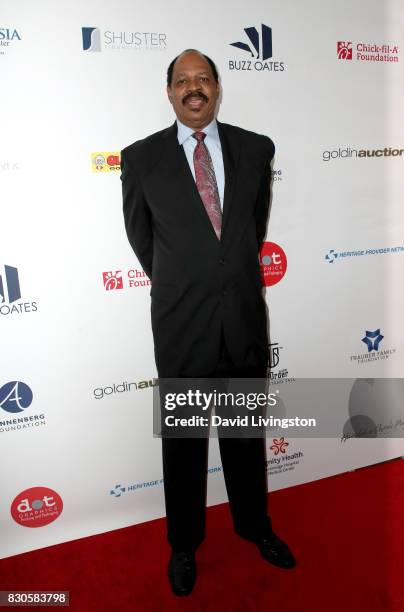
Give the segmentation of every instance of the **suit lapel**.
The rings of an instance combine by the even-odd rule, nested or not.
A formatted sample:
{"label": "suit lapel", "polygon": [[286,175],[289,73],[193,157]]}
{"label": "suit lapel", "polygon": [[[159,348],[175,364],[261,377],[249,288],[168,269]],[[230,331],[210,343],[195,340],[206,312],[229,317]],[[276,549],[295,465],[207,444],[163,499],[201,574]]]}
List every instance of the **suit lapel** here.
{"label": "suit lapel", "polygon": [[177,134],[177,126],[175,122],[163,135],[164,145],[163,155],[165,164],[168,169],[170,180],[177,187],[179,196],[184,200],[186,205],[192,205],[199,214],[210,229],[215,239],[217,240],[215,232],[199,193],[183,147],[178,143]]}
{"label": "suit lapel", "polygon": [[[183,148],[178,142],[177,135],[177,126],[175,122],[163,133],[163,152],[164,162],[168,170],[171,182],[175,183],[182,198],[190,202],[208,225],[214,237],[217,238],[200,196]],[[237,171],[240,154],[240,142],[237,134],[224,124],[217,122],[222,151],[225,177],[225,183],[223,209],[222,234],[228,223],[230,215],[234,207],[234,196],[237,179]]]}
{"label": "suit lapel", "polygon": [[237,171],[240,153],[240,143],[237,134],[223,124],[217,122],[222,151],[225,177],[225,184],[223,208],[222,233],[228,223],[229,217],[234,207],[234,195],[237,178]]}

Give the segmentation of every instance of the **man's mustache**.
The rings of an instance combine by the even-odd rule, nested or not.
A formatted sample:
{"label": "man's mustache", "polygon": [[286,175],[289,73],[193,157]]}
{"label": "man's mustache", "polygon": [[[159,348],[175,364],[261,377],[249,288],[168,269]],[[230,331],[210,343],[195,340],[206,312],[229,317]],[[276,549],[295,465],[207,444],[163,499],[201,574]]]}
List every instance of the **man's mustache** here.
{"label": "man's mustache", "polygon": [[194,91],[196,92],[191,92],[184,97],[182,101],[184,105],[190,98],[200,98],[206,102],[207,104],[208,100],[208,97],[202,92]]}

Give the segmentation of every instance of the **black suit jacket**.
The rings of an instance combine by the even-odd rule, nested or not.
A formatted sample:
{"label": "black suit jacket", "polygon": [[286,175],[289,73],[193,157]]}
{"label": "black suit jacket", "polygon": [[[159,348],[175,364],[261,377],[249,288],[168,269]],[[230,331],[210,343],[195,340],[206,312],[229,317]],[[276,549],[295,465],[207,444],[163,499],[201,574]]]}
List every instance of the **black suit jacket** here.
{"label": "black suit jacket", "polygon": [[221,241],[217,238],[198,191],[182,146],[178,145],[176,124],[127,147],[121,153],[123,208],[126,229],[129,241],[143,268],[152,281],[151,296],[151,315],[157,368],[160,377],[208,376],[218,364],[222,331],[230,354],[237,367],[259,367],[266,363],[268,351],[266,306],[262,291],[258,252],[266,231],[270,194],[270,163],[274,153],[274,144],[268,137],[217,122],[224,160],[225,184]]}

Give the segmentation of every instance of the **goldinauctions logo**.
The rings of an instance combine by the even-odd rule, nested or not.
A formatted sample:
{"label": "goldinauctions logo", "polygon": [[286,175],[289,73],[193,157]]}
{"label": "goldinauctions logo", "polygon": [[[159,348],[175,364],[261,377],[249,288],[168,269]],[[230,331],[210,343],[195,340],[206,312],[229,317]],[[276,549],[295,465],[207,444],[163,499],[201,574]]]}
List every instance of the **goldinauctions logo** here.
{"label": "goldinauctions logo", "polygon": [[[125,287],[132,288],[137,288],[145,286],[150,286],[151,282],[144,271],[140,269],[129,269],[126,274],[125,281]],[[124,289],[124,282],[121,269],[116,271],[110,271],[102,273],[104,287],[106,291],[120,290]]]}
{"label": "goldinauctions logo", "polygon": [[260,252],[260,264],[262,281],[264,286],[271,286],[280,282],[286,273],[287,267],[287,259],[284,251],[278,244],[271,242],[264,242]]}
{"label": "goldinauctions logo", "polygon": [[327,162],[333,159],[342,158],[365,158],[374,157],[378,158],[385,157],[402,157],[404,153],[404,148],[397,148],[387,147],[376,149],[358,149],[348,147],[344,148],[339,148],[335,150],[327,150],[322,152],[323,161]]}
{"label": "goldinauctions logo", "polygon": [[273,56],[272,37],[272,29],[265,24],[261,24],[260,32],[254,27],[250,27],[244,28],[247,43],[243,41],[230,43],[230,45],[242,51],[250,54],[251,59],[233,59],[228,61],[229,70],[246,71],[256,71],[281,72],[285,70],[285,65],[283,61],[267,61]]}
{"label": "goldinauctions logo", "polygon": [[[351,41],[339,41],[337,44],[337,57],[341,60],[352,60],[376,62],[399,62],[399,46],[384,44],[382,45],[365,43],[361,42],[355,44]],[[355,55],[353,52],[353,43],[355,50]]]}
{"label": "goldinauctions logo", "polygon": [[122,383],[116,384],[111,385],[104,388],[100,387],[93,390],[93,395],[96,400],[102,399],[106,396],[130,392],[133,390],[138,390],[147,389],[155,387],[158,383],[157,379],[151,379],[149,380],[142,380],[138,382],[131,382],[123,381]]}
{"label": "goldinauctions logo", "polygon": [[103,172],[120,171],[120,152],[98,152],[96,153],[91,153],[92,171],[98,173]]}
{"label": "goldinauctions logo", "polygon": [[391,355],[396,354],[396,348],[383,348],[382,350],[380,346],[385,336],[381,333],[381,329],[377,328],[376,330],[366,330],[364,335],[360,340],[368,347],[366,352],[350,356],[350,361],[356,362],[359,366],[367,363],[389,359]]}
{"label": "goldinauctions logo", "polygon": [[3,315],[10,315],[9,314],[33,312],[37,310],[37,302],[25,302],[19,301],[21,297],[21,293],[18,269],[8,265],[4,265],[4,274],[0,274],[0,314]]}
{"label": "goldinauctions logo", "polygon": [[344,251],[337,251],[331,248],[328,253],[325,255],[324,260],[330,264],[332,264],[338,260],[354,257],[358,257],[372,255],[392,254],[403,253],[404,251],[404,246],[394,246],[382,248],[378,248],[362,250]]}
{"label": "goldinauctions logo", "polygon": [[63,509],[63,503],[59,494],[55,491],[46,487],[40,486],[27,489],[18,494],[13,501],[11,507],[11,514],[14,521],[23,526],[33,528],[42,527],[52,522],[58,518]]}
{"label": "goldinauctions logo", "polygon": [[87,26],[82,28],[82,49],[86,52],[100,52],[104,50],[143,50],[147,51],[160,50],[165,50],[167,46],[167,33],[155,32],[125,31],[102,30],[96,26],[91,27]]}

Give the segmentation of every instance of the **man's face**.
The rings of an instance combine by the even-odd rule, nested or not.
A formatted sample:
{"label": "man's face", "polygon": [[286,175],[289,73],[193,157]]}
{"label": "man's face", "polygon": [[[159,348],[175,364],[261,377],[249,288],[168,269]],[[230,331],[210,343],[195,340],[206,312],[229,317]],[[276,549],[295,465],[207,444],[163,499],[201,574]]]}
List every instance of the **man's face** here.
{"label": "man's face", "polygon": [[214,77],[210,66],[206,59],[198,53],[188,52],[178,58],[174,65],[171,85],[167,87],[167,94],[177,117],[182,123],[196,130],[204,128],[213,120],[217,101],[220,93],[220,88]]}

